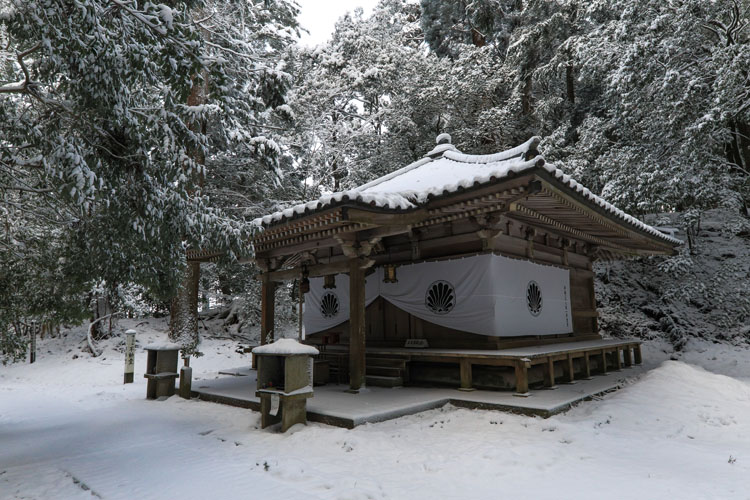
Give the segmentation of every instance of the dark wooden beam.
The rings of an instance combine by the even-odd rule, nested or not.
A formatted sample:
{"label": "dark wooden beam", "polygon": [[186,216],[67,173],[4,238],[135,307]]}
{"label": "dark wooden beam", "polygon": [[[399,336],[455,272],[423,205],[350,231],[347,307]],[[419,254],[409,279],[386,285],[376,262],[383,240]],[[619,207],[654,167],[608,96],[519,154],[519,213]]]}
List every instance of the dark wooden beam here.
{"label": "dark wooden beam", "polygon": [[350,207],[343,207],[343,215],[346,221],[364,224],[371,224],[381,226],[400,226],[412,224],[424,220],[427,216],[427,211],[424,209],[418,209],[403,213],[385,213],[378,211],[371,211],[363,209]]}
{"label": "dark wooden beam", "polygon": [[264,252],[260,252],[257,254],[269,257],[278,257],[293,254],[302,251],[306,251],[330,248],[331,247],[335,247],[339,245],[338,241],[334,238],[325,238],[318,240],[313,240],[284,247],[275,248]]}
{"label": "dark wooden beam", "polygon": [[368,240],[374,238],[383,238],[408,233],[412,230],[412,226],[408,224],[402,225],[393,225],[383,226],[372,229],[363,230],[358,235],[358,237],[364,240]]}
{"label": "dark wooden beam", "polygon": [[[322,264],[308,265],[306,269],[309,277],[317,277],[335,274],[345,273],[349,272],[350,266],[350,259],[343,258],[340,260]],[[287,281],[299,278],[303,271],[302,266],[289,269],[274,271],[267,273],[268,279],[275,282],[280,282]],[[358,259],[365,270],[375,264],[375,259]]]}

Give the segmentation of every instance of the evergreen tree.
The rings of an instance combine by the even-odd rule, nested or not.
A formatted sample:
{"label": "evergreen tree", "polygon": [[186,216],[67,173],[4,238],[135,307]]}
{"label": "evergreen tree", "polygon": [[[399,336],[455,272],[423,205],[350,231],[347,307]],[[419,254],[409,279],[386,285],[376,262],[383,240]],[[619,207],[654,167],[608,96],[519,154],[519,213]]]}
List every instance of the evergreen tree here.
{"label": "evergreen tree", "polygon": [[[227,142],[262,144],[252,127],[262,124],[274,104],[274,72],[260,67],[268,45],[293,35],[296,10],[290,2],[218,2],[214,4],[184,1],[161,4],[92,0],[73,3],[56,0],[9,1],[0,5],[0,42],[3,64],[0,68],[0,210],[4,229],[0,241],[0,332],[9,332],[9,324],[45,314],[60,320],[78,319],[84,314],[88,289],[103,281],[113,290],[120,284],[139,283],[154,297],[170,298],[181,281],[186,247],[226,250],[230,258],[242,248],[248,228],[218,208],[200,186],[206,170],[203,160]],[[231,24],[223,15],[224,25],[211,28],[211,6],[248,15]],[[187,101],[196,87],[204,87],[206,98],[201,104]],[[254,59],[259,63],[238,82],[240,60],[247,68]],[[57,299],[45,305],[34,298],[54,293]],[[77,303],[78,307],[55,307],[59,303]],[[205,131],[211,123],[211,137]]]}
{"label": "evergreen tree", "polygon": [[604,81],[604,91],[600,98],[606,112],[601,112],[599,130],[589,130],[595,135],[605,134],[610,145],[595,161],[598,170],[607,173],[603,193],[621,206],[637,213],[665,210],[705,209],[723,204],[746,204],[750,193],[750,170],[747,163],[750,144],[747,126],[750,121],[750,86],[747,70],[750,59],[749,11],[737,2],[706,2],[689,0],[656,3],[641,1],[614,2],[606,8],[591,9],[600,20],[598,26],[577,42],[577,51],[582,62],[582,78]]}
{"label": "evergreen tree", "polygon": [[419,48],[423,38],[419,23],[419,6],[400,0],[390,0],[381,3],[369,18],[363,19],[361,11],[340,19],[330,42],[314,49],[300,49],[295,53],[292,63],[297,80],[290,103],[299,122],[289,141],[302,176],[313,191],[336,191],[348,189],[413,161],[429,149],[444,122],[441,117],[443,100],[440,94],[438,59]]}

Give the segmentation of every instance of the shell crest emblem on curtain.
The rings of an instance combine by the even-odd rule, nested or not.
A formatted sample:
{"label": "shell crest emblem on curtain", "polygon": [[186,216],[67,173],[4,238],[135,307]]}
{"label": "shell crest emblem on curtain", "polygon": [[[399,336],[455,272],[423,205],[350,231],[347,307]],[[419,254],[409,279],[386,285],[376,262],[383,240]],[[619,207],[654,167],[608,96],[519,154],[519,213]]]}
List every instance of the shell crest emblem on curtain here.
{"label": "shell crest emblem on curtain", "polygon": [[541,313],[543,304],[541,288],[539,286],[535,281],[530,281],[527,286],[526,295],[526,300],[528,309],[532,316],[537,316]]}
{"label": "shell crest emblem on curtain", "polygon": [[455,307],[456,301],[456,297],[454,288],[452,284],[443,280],[434,281],[428,288],[425,298],[425,306],[431,311],[436,314],[447,314]]}
{"label": "shell crest emblem on curtain", "polygon": [[331,292],[326,292],[321,299],[320,306],[321,314],[326,318],[331,318],[336,316],[339,312],[340,306],[339,301],[335,293]]}

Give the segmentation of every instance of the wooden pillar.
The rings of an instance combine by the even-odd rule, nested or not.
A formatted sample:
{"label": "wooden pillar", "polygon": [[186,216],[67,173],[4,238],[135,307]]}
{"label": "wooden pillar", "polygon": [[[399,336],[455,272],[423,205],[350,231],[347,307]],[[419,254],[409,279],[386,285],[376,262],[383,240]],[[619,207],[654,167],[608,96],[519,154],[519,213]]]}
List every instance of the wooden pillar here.
{"label": "wooden pillar", "polygon": [[626,367],[631,367],[633,363],[632,362],[632,346],[628,345],[629,346],[626,346],[623,352],[624,352],[624,363]]}
{"label": "wooden pillar", "polygon": [[[593,275],[588,279],[588,283],[590,303],[590,309],[595,312],[597,311],[597,305],[595,289],[595,277]],[[587,246],[587,251],[586,253],[589,259],[587,266],[588,271],[592,271],[593,267],[592,263],[595,256],[596,247],[591,246]],[[599,333],[599,326],[598,315],[596,315],[591,318],[591,328],[593,333]]]}
{"label": "wooden pillar", "polygon": [[550,355],[547,359],[545,368],[545,372],[544,383],[545,387],[552,389],[556,387],[555,383],[555,379],[554,362],[552,357]]}
{"label": "wooden pillar", "polygon": [[262,286],[261,291],[261,344],[266,344],[268,340],[273,341],[275,333],[274,331],[275,309],[275,295],[276,283],[270,280],[265,273],[261,275]]}
{"label": "wooden pillar", "polygon": [[636,365],[638,365],[642,364],[642,360],[641,345],[637,343],[634,347],[634,361]]}
{"label": "wooden pillar", "polygon": [[591,375],[590,356],[588,351],[584,352],[583,364],[583,368],[582,375],[584,379],[590,379]]}
{"label": "wooden pillar", "polygon": [[460,381],[461,383],[460,390],[467,391],[473,390],[472,385],[472,366],[470,360],[467,358],[460,358]]}
{"label": "wooden pillar", "polygon": [[607,372],[607,367],[606,352],[603,348],[600,353],[601,364],[600,369],[601,373],[606,374]]}
{"label": "wooden pillar", "polygon": [[303,340],[303,319],[304,321],[303,313],[304,295],[302,287],[302,281],[300,280],[299,288],[298,293],[299,296],[298,301],[298,339],[301,343]]}
{"label": "wooden pillar", "polygon": [[528,383],[528,369],[529,365],[528,360],[522,359],[516,361],[515,368],[516,387],[516,391],[515,395],[524,397],[528,396],[529,392]]}
{"label": "wooden pillar", "polygon": [[349,262],[350,294],[350,316],[349,363],[350,391],[357,391],[365,385],[365,374],[366,370],[365,355],[365,275],[361,260],[353,257]]}
{"label": "wooden pillar", "polygon": [[574,374],[574,370],[573,357],[571,353],[568,353],[564,371],[565,373],[566,382],[573,383],[575,378]]}

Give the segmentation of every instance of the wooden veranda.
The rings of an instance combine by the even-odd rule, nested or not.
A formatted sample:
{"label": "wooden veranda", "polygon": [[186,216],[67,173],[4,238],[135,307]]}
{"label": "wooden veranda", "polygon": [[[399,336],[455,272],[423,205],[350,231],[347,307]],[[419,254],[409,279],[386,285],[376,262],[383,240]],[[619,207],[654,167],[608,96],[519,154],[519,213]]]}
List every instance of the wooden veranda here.
{"label": "wooden veranda", "polygon": [[[593,374],[605,374],[609,371],[616,371],[642,363],[641,342],[633,340],[602,340],[582,341],[493,350],[366,347],[366,356],[368,365],[391,374],[400,378],[402,383],[409,383],[410,363],[436,363],[456,366],[459,372],[460,390],[474,390],[473,371],[475,366],[508,368],[512,370],[515,395],[524,396],[529,394],[530,381],[544,388],[554,388],[557,381],[571,383],[577,380],[589,380]],[[344,370],[348,363],[348,351],[342,346],[322,350],[320,358],[332,363],[339,379],[347,374]]]}

